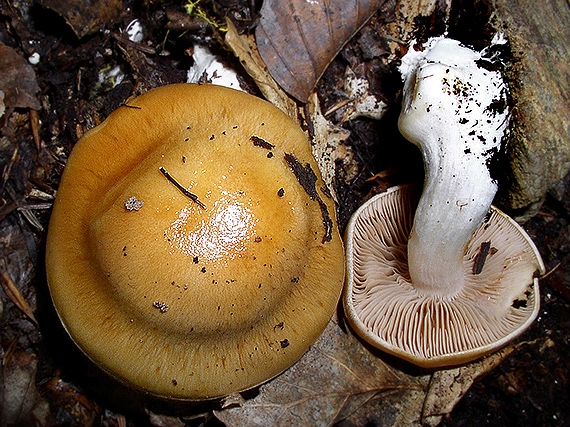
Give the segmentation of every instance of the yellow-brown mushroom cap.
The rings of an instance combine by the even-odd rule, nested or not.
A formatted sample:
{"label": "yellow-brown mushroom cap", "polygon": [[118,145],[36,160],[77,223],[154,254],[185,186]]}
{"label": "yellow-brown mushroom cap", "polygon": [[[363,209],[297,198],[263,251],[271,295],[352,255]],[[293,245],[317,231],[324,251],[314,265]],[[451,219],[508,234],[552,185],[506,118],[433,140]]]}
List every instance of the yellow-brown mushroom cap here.
{"label": "yellow-brown mushroom cap", "polygon": [[[48,283],[56,309],[69,335],[88,356],[110,374],[138,388],[160,396],[194,400],[218,397],[250,388],[272,378],[296,361],[321,333],[334,310],[342,288],[344,276],[343,247],[337,229],[334,204],[322,181],[305,134],[296,124],[276,108],[259,98],[226,88],[183,84],[154,89],[114,111],[102,124],[85,134],[75,147],[66,165],[50,222],[46,256]],[[160,168],[199,200],[193,201],[162,173]]]}

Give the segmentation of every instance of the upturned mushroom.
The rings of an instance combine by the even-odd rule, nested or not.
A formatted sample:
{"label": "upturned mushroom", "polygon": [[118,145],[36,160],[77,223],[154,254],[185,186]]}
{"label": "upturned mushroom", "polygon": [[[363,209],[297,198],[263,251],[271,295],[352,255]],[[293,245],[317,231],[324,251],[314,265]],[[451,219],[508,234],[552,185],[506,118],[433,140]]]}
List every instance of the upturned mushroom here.
{"label": "upturned mushroom", "polygon": [[209,85],[182,84],[153,89],[116,110],[100,125],[86,133],[74,147],[64,171],[49,226],[46,260],[48,283],[57,313],[71,338],[88,357],[110,375],[138,389],[162,397],[193,400],[216,398],[253,387],[275,376],[294,363],[319,336],[334,311],[344,282],[343,245],[336,225],[334,204],[322,181],[305,134],[293,121],[264,100],[235,90]]}
{"label": "upturned mushroom", "polygon": [[434,38],[417,51],[412,47],[402,61],[401,72],[405,83],[399,126],[401,133],[422,151],[425,168],[423,191],[418,201],[409,188],[396,190],[376,197],[356,212],[347,228],[348,276],[345,305],[349,320],[362,336],[384,350],[424,367],[432,367],[464,363],[492,352],[523,332],[537,315],[539,302],[536,276],[545,270],[532,240],[514,222],[495,210],[488,212],[498,187],[489,169],[498,151],[509,120],[506,97],[507,89],[499,72],[487,67],[481,54],[447,38]]}

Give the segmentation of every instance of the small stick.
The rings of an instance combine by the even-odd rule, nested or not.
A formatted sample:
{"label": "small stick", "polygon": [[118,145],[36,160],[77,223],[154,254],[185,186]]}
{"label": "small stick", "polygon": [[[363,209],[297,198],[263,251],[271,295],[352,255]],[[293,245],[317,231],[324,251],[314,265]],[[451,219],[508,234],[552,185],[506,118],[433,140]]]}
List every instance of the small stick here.
{"label": "small stick", "polygon": [[206,209],[206,207],[198,198],[198,196],[192,193],[185,188],[177,181],[161,166],[162,167],[159,167],[160,172],[176,187],[186,196],[196,203],[197,204],[204,209]]}
{"label": "small stick", "polygon": [[481,242],[479,253],[475,256],[472,269],[472,274],[477,275],[481,273],[485,264],[488,255],[491,249],[491,241]]}

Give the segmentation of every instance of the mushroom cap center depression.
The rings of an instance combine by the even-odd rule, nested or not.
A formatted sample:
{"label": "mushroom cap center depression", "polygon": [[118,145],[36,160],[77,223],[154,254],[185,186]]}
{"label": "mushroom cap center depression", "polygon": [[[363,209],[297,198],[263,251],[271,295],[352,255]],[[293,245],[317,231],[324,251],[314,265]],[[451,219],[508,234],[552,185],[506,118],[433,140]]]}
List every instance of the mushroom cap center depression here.
{"label": "mushroom cap center depression", "polygon": [[[192,152],[184,152],[184,135],[172,135],[169,141],[146,158],[107,193],[94,216],[90,228],[94,257],[106,284],[104,291],[118,299],[134,319],[153,309],[160,309],[166,316],[153,316],[153,321],[163,327],[166,319],[171,333],[186,334],[191,327],[195,333],[247,330],[282,301],[290,289],[279,284],[285,275],[287,283],[302,274],[308,244],[287,245],[300,236],[307,236],[310,231],[299,193],[303,191],[292,172],[288,175],[276,177],[274,169],[262,167],[264,162],[281,162],[285,160],[267,156],[267,151],[255,146],[246,139],[235,144],[228,144],[223,141],[210,144],[192,144]],[[183,194],[160,173],[159,166],[163,167],[184,187],[196,195],[206,208],[202,208]],[[124,203],[133,196],[144,203],[139,210],[127,210]]]}

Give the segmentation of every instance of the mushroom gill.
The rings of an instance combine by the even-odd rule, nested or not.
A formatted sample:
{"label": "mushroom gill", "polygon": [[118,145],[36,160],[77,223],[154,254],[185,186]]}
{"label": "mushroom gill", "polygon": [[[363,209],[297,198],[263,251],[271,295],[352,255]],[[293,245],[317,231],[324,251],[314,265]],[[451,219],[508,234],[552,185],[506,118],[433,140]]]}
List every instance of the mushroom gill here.
{"label": "mushroom gill", "polygon": [[393,188],[369,200],[356,211],[349,223],[346,234],[347,260],[347,284],[344,297],[345,310],[352,327],[367,341],[385,351],[423,367],[435,367],[465,363],[495,351],[523,332],[537,316],[539,303],[537,276],[544,273],[544,267],[535,246],[520,226],[493,206],[490,214],[475,232],[468,244],[462,259],[464,284],[456,294],[440,296],[421,292],[411,281],[408,269],[407,246],[421,189],[417,185]]}

